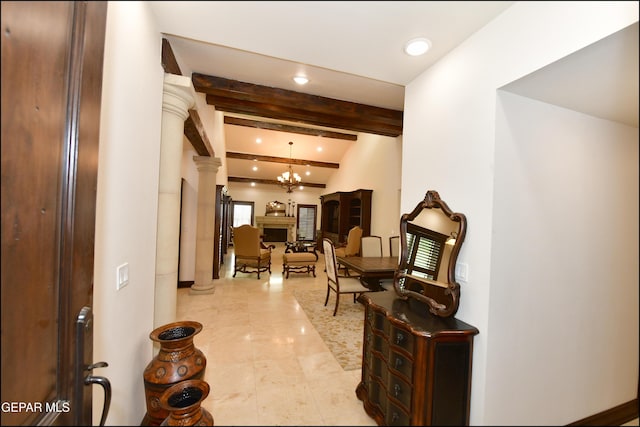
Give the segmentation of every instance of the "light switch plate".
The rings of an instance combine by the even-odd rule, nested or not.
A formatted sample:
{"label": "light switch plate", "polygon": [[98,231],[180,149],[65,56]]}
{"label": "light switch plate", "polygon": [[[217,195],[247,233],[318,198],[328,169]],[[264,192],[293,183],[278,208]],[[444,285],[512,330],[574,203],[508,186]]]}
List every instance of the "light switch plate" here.
{"label": "light switch plate", "polygon": [[468,282],[468,264],[464,263],[456,263],[455,275],[457,280],[464,282]]}
{"label": "light switch plate", "polygon": [[117,267],[117,290],[119,290],[125,286],[127,286],[129,282],[129,267],[128,263],[125,263]]}

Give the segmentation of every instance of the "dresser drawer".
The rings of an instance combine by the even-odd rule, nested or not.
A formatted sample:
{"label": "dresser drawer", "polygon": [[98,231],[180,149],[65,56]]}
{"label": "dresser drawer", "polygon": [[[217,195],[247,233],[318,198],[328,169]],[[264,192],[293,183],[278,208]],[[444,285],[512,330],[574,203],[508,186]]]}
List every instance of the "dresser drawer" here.
{"label": "dresser drawer", "polygon": [[388,388],[387,392],[389,396],[401,403],[403,408],[410,413],[411,407],[412,387],[405,381],[398,376],[390,373],[388,379]]}
{"label": "dresser drawer", "polygon": [[392,345],[405,350],[411,355],[413,354],[414,344],[414,336],[408,331],[402,328],[392,325],[391,328],[390,340]]}
{"label": "dresser drawer", "polygon": [[388,404],[386,411],[385,424],[388,426],[410,426],[410,415],[390,401]]}
{"label": "dresser drawer", "polygon": [[373,351],[379,352],[386,360],[388,357],[389,343],[385,337],[374,332],[371,336],[371,343],[370,350]]}
{"label": "dresser drawer", "polygon": [[371,375],[381,379],[382,380],[387,378],[388,373],[388,369],[387,364],[385,360],[378,356],[373,356],[371,363]]}
{"label": "dresser drawer", "polygon": [[412,377],[413,363],[412,359],[407,357],[400,353],[392,350],[391,349],[388,363],[390,368],[395,370],[402,374],[409,382]]}
{"label": "dresser drawer", "polygon": [[367,320],[371,326],[372,330],[385,335],[388,336],[389,332],[389,324],[384,313],[382,313],[372,309],[369,309],[367,313]]}
{"label": "dresser drawer", "polygon": [[387,407],[388,402],[386,388],[378,381],[374,379],[370,379],[367,384],[367,391],[369,402],[374,405],[378,407],[380,411],[384,413]]}

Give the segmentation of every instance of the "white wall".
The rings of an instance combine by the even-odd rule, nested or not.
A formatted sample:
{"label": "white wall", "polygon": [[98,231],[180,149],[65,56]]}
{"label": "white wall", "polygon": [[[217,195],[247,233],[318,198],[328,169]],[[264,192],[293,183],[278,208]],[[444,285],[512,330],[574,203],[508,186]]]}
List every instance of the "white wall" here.
{"label": "white wall", "polygon": [[326,191],[321,194],[327,194],[339,191],[351,191],[359,189],[373,189],[372,196],[371,234],[381,236],[383,240],[383,255],[389,255],[388,236],[399,235],[400,207],[400,172],[402,168],[402,137],[395,138],[363,133],[359,133],[357,142],[346,152],[340,163],[340,168],[336,171],[327,184]]}
{"label": "white wall", "polygon": [[[96,370],[95,375],[104,375],[110,380],[113,391],[107,425],[139,425],[146,411],[143,381],[143,370],[153,357],[153,346],[148,334],[153,330],[159,156],[164,72],[160,64],[161,39],[145,2],[108,2],[102,98],[97,198],[94,287],[94,361],[107,361],[109,367]],[[129,264],[129,285],[116,291],[116,268],[125,262]],[[94,424],[98,424],[102,408],[102,391],[94,386]]]}
{"label": "white wall", "polygon": [[[546,296],[526,302],[532,307],[527,310],[510,309],[507,318],[497,322],[491,317],[502,301],[506,306],[511,300],[508,285],[499,282],[499,265],[506,261],[493,252],[494,246],[505,243],[496,238],[494,206],[515,216],[526,214],[504,196],[503,181],[513,179],[509,174],[496,174],[505,159],[504,145],[496,145],[497,91],[502,86],[636,22],[638,18],[638,2],[518,2],[408,85],[405,96],[401,211],[406,212],[422,199],[427,189],[436,189],[453,210],[465,213],[468,220],[467,236],[458,260],[467,263],[469,280],[461,285],[461,302],[457,317],[477,327],[481,332],[475,339],[470,423],[474,425],[529,424],[561,424],[589,416],[605,408],[631,400],[637,393],[638,363],[637,349],[634,362],[621,366],[618,352],[630,350],[620,345],[624,339],[609,339],[591,334],[588,323],[576,324],[568,320],[556,325],[558,331],[526,329],[558,305]],[[565,352],[574,357],[580,353],[572,347],[591,343],[584,351],[600,351],[599,360],[612,364],[626,373],[635,385],[630,390],[629,383],[619,384],[614,395],[603,396],[600,387],[610,391],[613,387],[602,383],[593,388],[585,388],[583,383],[599,366],[586,366],[584,361],[566,360],[561,357]],[[563,290],[566,302],[565,313],[582,313],[590,308],[594,316],[606,314],[620,331],[627,328],[630,306],[619,312],[616,305],[600,313],[593,310],[596,292],[570,294]],[[529,369],[530,358],[555,351],[556,358],[547,358],[548,365],[541,374],[546,386],[543,390],[523,380],[521,376],[506,376],[500,373]],[[565,179],[562,174],[541,164],[533,176],[552,174],[546,182]],[[531,224],[532,232],[543,233],[555,225]],[[575,246],[587,245],[591,242],[588,235],[578,235]],[[514,409],[504,403],[504,386],[508,388]],[[552,387],[562,389],[558,394],[548,394],[562,399],[550,401],[546,395]],[[506,349],[501,337],[504,333],[516,338]],[[558,275],[557,266],[539,280],[549,280]],[[637,280],[637,265],[624,277]],[[522,252],[510,247],[518,261]],[[637,288],[635,294],[620,297],[637,299]],[[567,371],[563,368],[572,363],[577,366]],[[607,339],[604,346],[599,346],[598,339]],[[568,399],[568,389],[577,394]],[[554,281],[557,288],[568,285]],[[634,323],[639,318],[636,304]],[[579,398],[584,400],[579,406],[574,405]],[[523,361],[522,354],[531,355]],[[566,213],[563,207],[557,215]],[[560,343],[562,333],[566,340]],[[510,289],[519,285],[520,279]]]}
{"label": "white wall", "polygon": [[[497,117],[493,232],[489,326],[491,333],[487,358],[487,422],[518,425],[524,421],[538,425],[565,424],[634,399],[637,392],[638,370],[638,172],[638,128],[629,127],[501,91],[499,95]],[[554,409],[540,412],[541,407]]]}

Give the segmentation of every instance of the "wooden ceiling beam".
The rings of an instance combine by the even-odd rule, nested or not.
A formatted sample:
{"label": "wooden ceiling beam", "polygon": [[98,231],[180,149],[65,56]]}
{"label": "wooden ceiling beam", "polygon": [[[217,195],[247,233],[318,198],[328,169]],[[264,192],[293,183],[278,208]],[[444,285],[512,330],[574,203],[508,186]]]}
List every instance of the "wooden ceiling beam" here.
{"label": "wooden ceiling beam", "polygon": [[252,120],[234,117],[226,116],[224,118],[224,123],[230,125],[235,125],[261,129],[292,133],[338,139],[353,141],[357,141],[357,135],[311,128],[275,123],[256,120]]}
{"label": "wooden ceiling beam", "polygon": [[403,112],[308,94],[282,89],[264,86],[196,73],[192,73],[192,80],[195,90],[206,95],[207,104],[215,106],[217,110],[233,113],[300,122],[327,127],[396,137],[402,133]]}
{"label": "wooden ceiling beam", "polygon": [[[240,177],[229,176],[228,179],[229,182],[254,183],[273,185],[281,186],[280,182],[276,180],[260,179]],[[298,185],[305,187],[322,188],[326,188],[325,184],[312,183],[306,182],[302,182]]]}
{"label": "wooden ceiling beam", "polygon": [[288,164],[304,166],[310,166],[328,168],[338,169],[340,164],[336,163],[322,162],[319,161],[277,157],[243,153],[231,152],[226,152],[226,158],[231,159],[229,158],[254,161],[252,160]]}
{"label": "wooden ceiling beam", "polygon": [[[201,156],[215,156],[214,150],[210,143],[198,114],[196,110],[191,109],[187,118],[184,124],[184,134],[190,142],[196,152]],[[166,73],[178,75],[182,75],[181,71],[168,39],[163,38],[161,55],[163,68]]]}
{"label": "wooden ceiling beam", "polygon": [[189,117],[185,120],[184,129],[184,134],[191,143],[196,152],[201,156],[215,156],[214,151],[204,129],[204,127],[196,110],[189,110]]}

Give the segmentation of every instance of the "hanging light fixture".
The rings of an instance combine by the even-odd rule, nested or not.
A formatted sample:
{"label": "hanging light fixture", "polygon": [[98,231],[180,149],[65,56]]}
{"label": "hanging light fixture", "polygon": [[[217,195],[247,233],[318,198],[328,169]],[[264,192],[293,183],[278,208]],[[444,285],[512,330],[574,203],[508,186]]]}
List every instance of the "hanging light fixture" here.
{"label": "hanging light fixture", "polygon": [[282,187],[286,189],[288,193],[292,193],[294,187],[298,185],[301,181],[301,177],[298,174],[293,172],[292,165],[292,154],[291,156],[293,142],[289,141],[290,151],[290,162],[288,167],[288,171],[283,172],[282,175],[278,176],[277,179]]}

